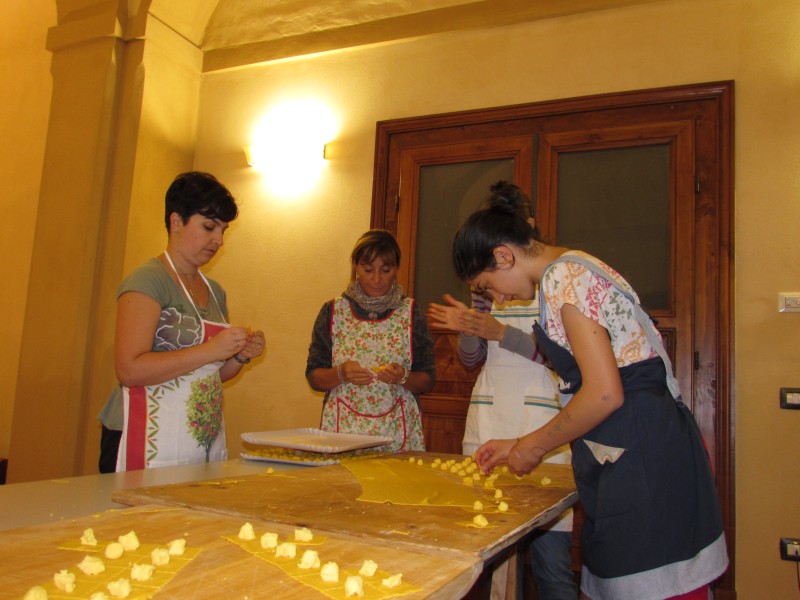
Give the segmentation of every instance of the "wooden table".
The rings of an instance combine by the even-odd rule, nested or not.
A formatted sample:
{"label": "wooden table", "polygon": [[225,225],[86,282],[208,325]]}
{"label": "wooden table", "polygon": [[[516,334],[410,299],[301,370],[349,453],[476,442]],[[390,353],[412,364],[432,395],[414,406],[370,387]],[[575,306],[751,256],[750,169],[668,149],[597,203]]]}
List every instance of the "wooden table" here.
{"label": "wooden table", "polygon": [[[60,568],[78,572],[75,567],[86,553],[59,548],[59,544],[79,539],[85,528],[92,527],[98,540],[113,540],[133,529],[142,543],[166,544],[173,539],[186,536],[187,547],[202,547],[202,551],[155,594],[153,598],[207,600],[232,599],[263,600],[300,600],[325,599],[323,594],[298,582],[275,566],[256,557],[221,536],[236,536],[242,524],[241,518],[188,509],[144,506],[123,510],[112,510],[87,517],[4,532],[0,536],[0,598],[21,598],[30,587],[47,583]],[[421,591],[404,597],[413,600],[428,598],[447,600],[460,597],[468,591],[481,570],[480,561],[466,557],[419,553],[368,540],[359,540],[330,533],[319,551],[321,559],[335,561],[341,565],[359,565],[365,557],[403,573],[404,581],[416,583]],[[272,523],[268,528],[284,539],[293,535],[294,527]],[[264,529],[256,524],[257,531]]]}
{"label": "wooden table", "polygon": [[[65,539],[78,539],[85,528],[92,527],[99,538],[113,539],[133,529],[142,541],[163,544],[176,537],[186,536],[189,544],[203,549],[198,556],[153,596],[157,598],[325,598],[323,594],[303,585],[282,571],[222,537],[237,534],[244,521],[251,521],[259,534],[265,529],[287,536],[302,525],[327,538],[320,558],[350,565],[368,557],[403,574],[404,580],[415,583],[421,589],[407,598],[460,598],[466,594],[487,564],[541,524],[546,523],[578,499],[569,466],[543,464],[535,473],[553,480],[549,487],[518,485],[511,491],[513,512],[491,514],[491,527],[476,529],[457,524],[472,517],[464,508],[435,506],[407,506],[359,501],[360,485],[345,467],[338,465],[322,467],[286,467],[274,464],[274,473],[267,473],[270,464],[229,461],[213,468],[206,465],[200,471],[208,476],[194,480],[176,467],[177,483],[171,483],[169,468],[143,472],[0,486],[0,508],[10,506],[3,501],[14,497],[16,507],[25,494],[42,485],[54,492],[45,504],[67,506],[67,514],[50,514],[44,524],[0,533],[0,597],[20,597],[32,586],[49,580],[61,568],[73,568],[83,556],[58,546]],[[85,502],[86,488],[113,488],[108,495]],[[429,461],[434,458],[464,458],[427,453],[410,453]],[[133,486],[136,477],[143,477],[144,487]],[[102,510],[132,504],[135,508]],[[71,503],[69,492],[82,500]]]}
{"label": "wooden table", "polygon": [[[547,487],[517,484],[511,492],[513,512],[491,514],[491,526],[482,529],[460,525],[458,521],[470,521],[474,515],[458,507],[438,506],[409,506],[358,501],[362,486],[344,466],[336,465],[278,473],[270,476],[258,475],[206,482],[183,483],[117,491],[111,497],[122,504],[157,504],[206,510],[233,516],[286,524],[408,546],[413,550],[432,550],[460,555],[466,554],[485,561],[512,545],[535,528],[550,521],[578,499],[570,466],[545,463],[535,470],[537,481],[546,476],[552,481]],[[465,458],[457,455],[412,452],[397,455],[399,461],[411,456],[422,457],[428,463],[438,457],[444,460]]]}

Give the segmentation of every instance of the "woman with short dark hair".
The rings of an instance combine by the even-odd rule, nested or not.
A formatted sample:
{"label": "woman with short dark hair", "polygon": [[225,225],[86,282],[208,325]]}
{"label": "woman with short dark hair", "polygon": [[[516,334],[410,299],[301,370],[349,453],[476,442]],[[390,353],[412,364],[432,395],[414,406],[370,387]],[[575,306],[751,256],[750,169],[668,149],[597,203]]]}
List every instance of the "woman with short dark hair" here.
{"label": "woman with short dark hair", "polygon": [[212,259],[223,244],[223,234],[239,213],[233,196],[212,174],[189,171],[177,176],[167,191],[165,199],[165,222],[168,234],[167,248],[160,256],[151,259],[127,276],[118,291],[115,349],[115,366],[120,385],[110,397],[99,417],[103,425],[100,464],[101,472],[130,470],[227,459],[227,454],[222,406],[222,383],[236,376],[249,361],[264,352],[263,332],[230,326],[225,291],[217,282],[205,277],[199,269]]}

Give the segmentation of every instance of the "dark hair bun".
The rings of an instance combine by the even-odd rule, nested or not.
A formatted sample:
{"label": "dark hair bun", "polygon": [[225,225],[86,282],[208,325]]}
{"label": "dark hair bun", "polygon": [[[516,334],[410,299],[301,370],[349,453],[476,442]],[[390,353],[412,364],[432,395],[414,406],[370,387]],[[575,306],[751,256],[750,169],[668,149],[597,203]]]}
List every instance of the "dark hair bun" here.
{"label": "dark hair bun", "polygon": [[489,199],[489,208],[493,211],[505,214],[516,214],[521,204],[525,203],[527,199],[522,192],[519,187],[511,183],[501,180],[490,187],[491,195]]}

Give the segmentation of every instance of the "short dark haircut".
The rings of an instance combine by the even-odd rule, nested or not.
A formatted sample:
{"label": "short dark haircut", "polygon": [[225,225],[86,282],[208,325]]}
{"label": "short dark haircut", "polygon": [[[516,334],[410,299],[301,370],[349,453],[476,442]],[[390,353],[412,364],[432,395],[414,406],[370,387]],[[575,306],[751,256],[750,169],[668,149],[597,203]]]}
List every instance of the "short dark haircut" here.
{"label": "short dark haircut", "polygon": [[228,223],[234,220],[238,215],[238,208],[235,200],[230,191],[211,174],[203,172],[192,171],[180,174],[173,181],[166,192],[165,201],[165,222],[168,233],[170,229],[169,219],[172,212],[177,213],[185,224],[195,213],[211,219],[218,220]]}

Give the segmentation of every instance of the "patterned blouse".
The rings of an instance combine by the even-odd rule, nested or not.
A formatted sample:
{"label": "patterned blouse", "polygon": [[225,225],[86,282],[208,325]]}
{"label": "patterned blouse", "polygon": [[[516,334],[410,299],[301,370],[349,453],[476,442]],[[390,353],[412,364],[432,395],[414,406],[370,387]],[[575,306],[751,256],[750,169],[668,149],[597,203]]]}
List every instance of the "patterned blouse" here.
{"label": "patterned blouse", "polygon": [[[565,304],[573,305],[584,315],[608,330],[618,367],[622,367],[658,356],[646,338],[643,329],[636,321],[632,301],[607,281],[593,273],[583,265],[568,260],[550,265],[545,270],[540,286],[546,306],[547,318],[544,328],[550,338],[568,351],[572,352],[561,317],[561,307]],[[569,251],[562,256],[568,259],[569,255],[579,255],[597,264],[610,278],[615,280],[638,301],[638,297],[629,284],[619,273],[598,259],[579,251]]]}

